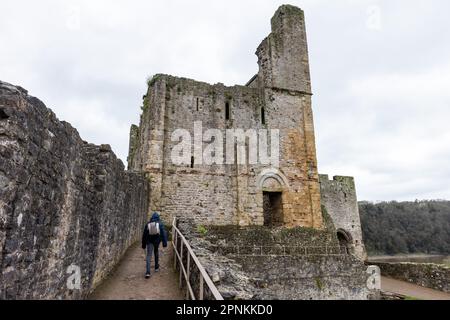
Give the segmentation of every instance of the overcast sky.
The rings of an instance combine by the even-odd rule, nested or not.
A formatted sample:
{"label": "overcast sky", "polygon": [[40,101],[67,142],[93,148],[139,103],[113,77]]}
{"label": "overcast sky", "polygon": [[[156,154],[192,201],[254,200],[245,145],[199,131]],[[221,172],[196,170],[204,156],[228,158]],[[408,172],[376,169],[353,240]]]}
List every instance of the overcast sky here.
{"label": "overcast sky", "polygon": [[[287,2],[305,9],[309,44],[319,168],[321,173],[355,176],[359,200],[450,199],[450,23],[450,2],[446,0],[309,0],[299,1]],[[66,120],[78,129],[83,139],[98,144],[107,142],[125,163],[127,154],[129,125],[138,122],[146,78],[156,73],[166,73],[214,83],[243,84],[257,71],[256,47],[270,31],[270,19],[279,5],[288,1],[234,0],[222,1],[178,0],[113,1],[109,0],[63,1],[51,0],[29,1],[0,1],[0,79],[23,87],[53,110],[61,120]]]}

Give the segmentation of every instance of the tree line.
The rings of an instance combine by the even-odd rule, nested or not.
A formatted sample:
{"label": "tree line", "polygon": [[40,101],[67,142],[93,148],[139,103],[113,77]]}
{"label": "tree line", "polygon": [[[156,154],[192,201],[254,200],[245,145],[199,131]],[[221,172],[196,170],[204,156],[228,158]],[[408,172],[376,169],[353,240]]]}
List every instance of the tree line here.
{"label": "tree line", "polygon": [[369,254],[409,254],[414,253],[437,254],[450,255],[450,201],[443,201],[437,200],[434,201],[396,202],[396,201],[376,203],[366,202],[360,202],[359,207],[361,219],[364,243]]}

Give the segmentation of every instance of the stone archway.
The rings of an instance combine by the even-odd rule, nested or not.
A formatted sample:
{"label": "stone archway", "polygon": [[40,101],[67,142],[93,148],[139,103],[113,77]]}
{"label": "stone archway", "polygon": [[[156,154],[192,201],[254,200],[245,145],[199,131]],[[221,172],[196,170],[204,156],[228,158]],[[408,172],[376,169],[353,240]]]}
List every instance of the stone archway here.
{"label": "stone archway", "polygon": [[273,169],[266,169],[262,171],[258,177],[257,181],[257,185],[261,190],[270,189],[277,189],[282,190],[290,187],[287,179],[283,173],[276,169],[271,168]]}
{"label": "stone archway", "polygon": [[283,205],[283,192],[288,186],[286,177],[279,171],[274,169],[269,169],[262,172],[258,179],[258,186],[262,193],[263,205],[263,211],[264,225],[270,227],[282,226],[284,224]]}
{"label": "stone archway", "polygon": [[343,229],[338,229],[337,232],[337,236],[341,250],[344,254],[349,254],[353,253],[353,242],[352,237],[350,233]]}

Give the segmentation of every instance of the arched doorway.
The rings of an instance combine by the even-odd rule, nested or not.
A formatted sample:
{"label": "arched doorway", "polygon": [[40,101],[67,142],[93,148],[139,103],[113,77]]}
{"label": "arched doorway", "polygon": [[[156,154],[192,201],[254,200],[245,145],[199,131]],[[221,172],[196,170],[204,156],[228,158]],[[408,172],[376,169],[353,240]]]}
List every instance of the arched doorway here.
{"label": "arched doorway", "polygon": [[341,247],[341,252],[347,254],[351,254],[353,251],[352,242],[352,238],[350,234],[346,231],[342,229],[338,229],[337,232],[337,236],[339,243],[340,249]]}
{"label": "arched doorway", "polygon": [[270,169],[266,169],[262,171],[257,180],[257,184],[262,193],[264,226],[275,227],[283,226],[285,222],[283,210],[283,192],[289,188],[288,181],[286,177],[277,169],[272,168]]}
{"label": "arched doorway", "polygon": [[264,225],[270,227],[275,227],[282,226],[284,221],[283,220],[282,196],[282,192],[263,192],[263,205],[264,221]]}

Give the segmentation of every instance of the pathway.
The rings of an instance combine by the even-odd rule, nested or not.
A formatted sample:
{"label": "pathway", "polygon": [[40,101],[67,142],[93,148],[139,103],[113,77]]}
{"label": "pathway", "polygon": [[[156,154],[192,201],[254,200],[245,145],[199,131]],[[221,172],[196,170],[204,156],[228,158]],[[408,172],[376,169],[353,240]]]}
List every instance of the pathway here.
{"label": "pathway", "polygon": [[383,291],[390,292],[422,300],[450,300],[450,294],[432,289],[427,288],[413,284],[408,282],[397,280],[391,278],[385,277],[381,277],[381,287]]}
{"label": "pathway", "polygon": [[173,262],[172,258],[173,254],[172,244],[169,241],[167,249],[160,247],[159,256],[160,254],[160,270],[157,274],[153,272],[151,279],[145,279],[145,257],[144,252],[138,243],[130,247],[117,267],[114,271],[93,293],[89,298],[92,300],[182,300],[184,297],[178,286],[178,277],[173,268]]}

